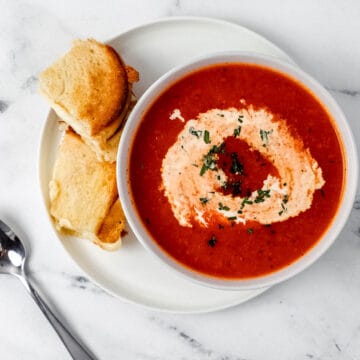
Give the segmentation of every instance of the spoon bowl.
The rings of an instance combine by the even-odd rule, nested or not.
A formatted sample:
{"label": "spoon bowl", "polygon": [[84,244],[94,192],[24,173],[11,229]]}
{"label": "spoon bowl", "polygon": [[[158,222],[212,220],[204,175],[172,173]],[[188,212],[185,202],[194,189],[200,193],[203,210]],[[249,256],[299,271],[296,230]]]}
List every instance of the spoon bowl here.
{"label": "spoon bowl", "polygon": [[19,276],[24,273],[24,268],[26,256],[26,251],[24,246],[20,240],[12,230],[4,222],[0,220],[0,273],[5,274],[10,274]]}
{"label": "spoon bowl", "polygon": [[56,317],[35,289],[29,279],[25,271],[26,253],[25,247],[19,238],[6,223],[0,220],[0,274],[8,274],[16,276],[21,281],[43,313],[49,321],[69,352],[73,359],[91,360],[95,359],[64,326],[60,320]]}

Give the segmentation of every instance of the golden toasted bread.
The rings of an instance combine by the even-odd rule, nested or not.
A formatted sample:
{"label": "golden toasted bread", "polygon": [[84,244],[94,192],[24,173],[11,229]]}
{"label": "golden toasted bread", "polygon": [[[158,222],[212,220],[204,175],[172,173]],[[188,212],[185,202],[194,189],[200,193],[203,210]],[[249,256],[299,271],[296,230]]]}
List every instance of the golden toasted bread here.
{"label": "golden toasted bread", "polygon": [[119,130],[128,113],[132,101],[131,84],[139,80],[138,72],[130,66],[124,64],[116,52],[110,47],[91,39],[86,41],[76,40],[71,50],[46,70],[39,75],[40,91],[47,99],[61,120],[65,122],[87,142],[97,154],[99,160],[114,162],[116,158],[116,149],[109,150],[110,146],[117,147],[118,143],[107,144],[108,140]]}
{"label": "golden toasted bread", "polygon": [[76,133],[68,129],[65,133],[59,148],[52,179],[49,185],[50,189],[50,212],[58,229],[70,231],[81,237],[87,238],[106,249],[115,249],[121,245],[121,234],[125,225],[125,218],[118,198],[116,182],[116,164],[98,161],[95,154]]}
{"label": "golden toasted bread", "polygon": [[104,249],[110,251],[118,249],[121,245],[121,235],[125,230],[125,224],[126,226],[125,218],[119,198],[117,198],[114,203],[111,207],[108,214],[104,220],[100,229],[97,237],[100,241],[96,243]]}
{"label": "golden toasted bread", "polygon": [[86,41],[78,40],[74,41],[73,46],[69,52],[40,74],[40,90],[50,102],[55,110],[64,121],[68,122],[71,127],[80,134],[91,136],[97,134],[118,117],[125,103],[129,91],[126,70],[120,58],[112,48],[91,39]]}
{"label": "golden toasted bread", "polygon": [[123,118],[119,127],[113,135],[109,138],[105,138],[101,133],[97,135],[90,137],[83,137],[83,139],[90,147],[96,154],[99,161],[116,162],[118,147],[124,124],[136,102],[136,98],[132,96],[130,101],[128,103],[126,110],[123,114]]}

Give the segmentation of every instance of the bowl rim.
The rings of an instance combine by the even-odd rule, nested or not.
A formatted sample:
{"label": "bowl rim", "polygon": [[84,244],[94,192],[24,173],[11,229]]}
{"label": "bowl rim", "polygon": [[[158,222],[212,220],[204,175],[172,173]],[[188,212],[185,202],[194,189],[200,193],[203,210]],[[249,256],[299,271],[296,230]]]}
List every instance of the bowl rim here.
{"label": "bowl rim", "polygon": [[[271,56],[251,52],[233,51],[226,51],[205,55],[169,70],[151,85],[140,98],[131,113],[125,125],[118,149],[116,174],[119,194],[128,223],[137,238],[145,249],[174,272],[198,284],[224,290],[248,290],[271,286],[284,281],[298,274],[307,268],[323,255],[336,239],[343,228],[350,214],[356,193],[358,177],[358,160],[357,151],[353,135],[347,120],[340,107],[331,95],[320,83],[297,66]],[[342,196],[336,214],[321,237],[305,254],[288,265],[273,272],[253,278],[237,279],[230,279],[220,278],[198,272],[181,263],[165,252],[155,241],[140,218],[132,198],[128,175],[129,156],[133,140],[139,125],[145,113],[162,92],[168,88],[178,80],[193,72],[212,65],[228,63],[243,63],[260,65],[282,73],[298,82],[314,95],[325,108],[333,120],[342,147],[345,166],[345,170]]]}

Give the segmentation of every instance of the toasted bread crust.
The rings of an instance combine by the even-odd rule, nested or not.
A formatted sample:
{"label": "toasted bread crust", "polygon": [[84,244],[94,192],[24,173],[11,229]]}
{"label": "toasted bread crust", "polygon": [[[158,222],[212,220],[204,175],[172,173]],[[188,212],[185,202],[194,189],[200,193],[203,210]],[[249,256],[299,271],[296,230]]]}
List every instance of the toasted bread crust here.
{"label": "toasted bread crust", "polygon": [[102,225],[117,197],[116,174],[116,165],[98,161],[94,152],[83,142],[79,136],[72,131],[68,129],[59,148],[57,159],[54,167],[53,176],[50,185],[50,212],[55,221],[58,228],[65,228],[83,236],[95,240]]}
{"label": "toasted bread crust", "polygon": [[98,134],[92,137],[84,137],[83,139],[97,155],[98,160],[102,161],[106,161],[112,163],[116,161],[117,155],[118,147],[124,124],[126,121],[132,109],[136,103],[136,98],[133,96],[128,96],[128,100],[122,112],[119,117],[114,124],[118,124],[118,127],[111,137],[107,137],[106,134],[110,128],[112,126],[110,125]]}
{"label": "toasted bread crust", "polygon": [[137,70],[136,70],[132,67],[128,65],[125,66],[125,67],[127,74],[127,78],[129,83],[132,84],[139,81],[139,74]]}
{"label": "toasted bread crust", "polygon": [[117,242],[121,239],[121,234],[125,229],[125,216],[118,198],[111,207],[107,216],[104,220],[100,229],[98,233],[99,245],[102,246],[106,246],[106,244],[113,244]]}
{"label": "toasted bread crust", "polygon": [[61,117],[71,118],[73,123],[71,125],[81,134],[92,136],[98,133],[117,118],[121,112],[127,98],[129,89],[127,72],[123,63],[118,54],[109,46],[101,44],[91,39],[86,41],[76,40],[71,50],[50,67],[40,74],[40,90],[47,98],[55,109],[62,109]]}

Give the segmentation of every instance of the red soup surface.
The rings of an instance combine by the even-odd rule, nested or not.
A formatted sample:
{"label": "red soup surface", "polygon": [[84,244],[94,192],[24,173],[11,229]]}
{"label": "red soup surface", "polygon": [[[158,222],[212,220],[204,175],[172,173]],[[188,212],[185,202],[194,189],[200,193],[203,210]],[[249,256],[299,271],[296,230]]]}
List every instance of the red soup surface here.
{"label": "red soup surface", "polygon": [[[139,215],[152,238],[167,254],[190,269],[215,277],[236,279],[249,278],[271,273],[288,265],[301,257],[316,244],[333,220],[341,200],[344,177],[344,165],[342,147],[332,120],[326,110],[310,91],[290,77],[265,67],[248,64],[220,64],[201,69],[189,74],[166,89],[153,103],[144,115],[133,140],[130,157],[129,178],[133,200]],[[281,140],[281,130],[266,128],[266,123],[260,121],[257,129],[250,114],[264,109],[270,117],[273,125],[279,122],[286,125],[287,134],[291,134],[294,148],[311,154],[311,158],[321,170],[321,178],[312,192],[305,186],[296,183],[298,176],[289,169],[287,177],[294,182],[293,190],[289,191],[289,185],[281,177],[283,173],[274,160],[287,145]],[[171,157],[165,166],[163,162],[169,150],[176,142],[184,151],[181,161],[173,161],[175,168],[189,155],[188,167],[197,168],[196,176],[190,179],[189,173],[179,171],[176,175],[175,195],[184,202],[193,190],[194,203],[178,203],[176,212],[165,189],[163,177],[164,167],[171,165]],[[199,114],[213,110],[212,116],[219,115],[219,124],[228,118],[228,109],[234,110],[239,123],[228,134],[223,130],[224,137],[221,142],[212,140],[219,137],[213,128],[200,125]],[[205,194],[199,193],[194,182],[205,181],[210,178],[220,182]],[[250,212],[255,206],[268,207],[274,221]],[[192,144],[200,145],[199,155],[191,146],[188,155],[181,142],[184,138],[191,138]],[[310,205],[296,213],[296,197],[301,200],[310,195]],[[266,178],[276,179],[278,185],[264,186]],[[268,155],[277,135],[279,148],[273,147],[273,155]],[[240,203],[234,214],[227,204]],[[186,208],[188,219],[181,224],[181,214]],[[193,125],[186,130],[187,123],[191,120]],[[250,141],[251,129],[255,139]],[[292,158],[283,161],[286,165]],[[306,171],[300,168],[300,174]]]}

